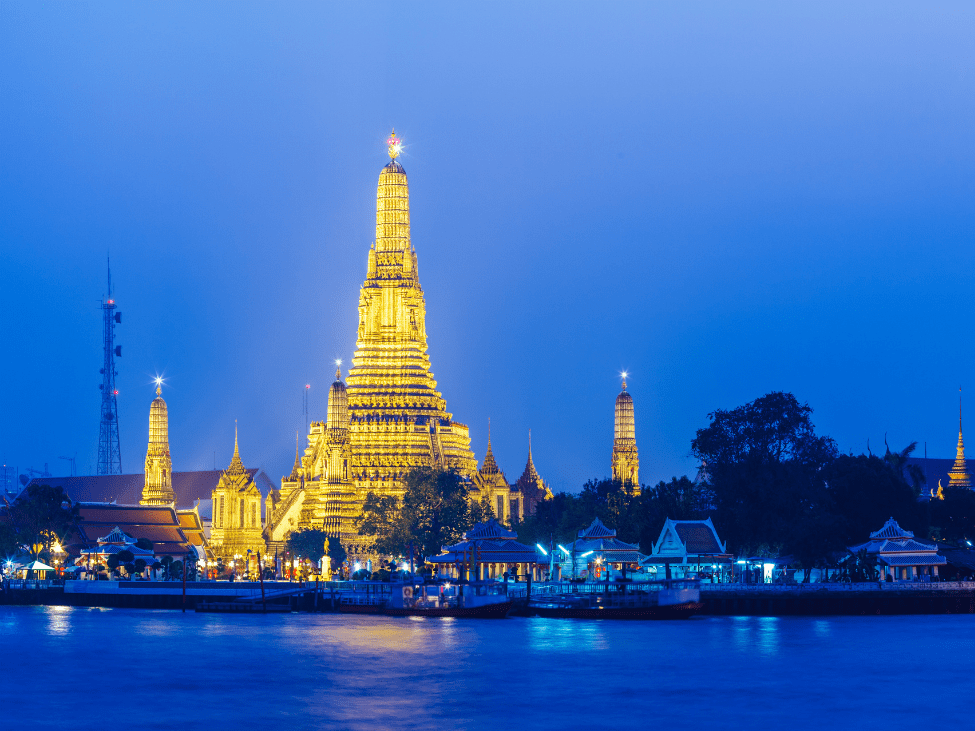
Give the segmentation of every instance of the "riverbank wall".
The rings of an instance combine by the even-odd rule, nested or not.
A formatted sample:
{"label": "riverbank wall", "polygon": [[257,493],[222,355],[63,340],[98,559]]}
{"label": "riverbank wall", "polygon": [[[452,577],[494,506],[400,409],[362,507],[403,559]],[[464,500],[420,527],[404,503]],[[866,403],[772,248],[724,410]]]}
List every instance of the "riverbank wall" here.
{"label": "riverbank wall", "polygon": [[781,616],[802,615],[811,616],[844,615],[963,614],[975,614],[975,582],[908,583],[886,582],[858,583],[778,585],[701,584],[701,600],[705,606],[701,614],[741,616]]}

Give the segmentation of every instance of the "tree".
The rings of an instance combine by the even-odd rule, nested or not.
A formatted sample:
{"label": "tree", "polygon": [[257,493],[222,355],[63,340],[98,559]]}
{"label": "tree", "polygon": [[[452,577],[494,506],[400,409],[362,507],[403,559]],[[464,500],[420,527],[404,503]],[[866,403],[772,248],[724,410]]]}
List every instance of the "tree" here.
{"label": "tree", "polygon": [[169,580],[172,578],[173,556],[167,555],[161,559],[161,563],[163,568],[163,581]]}
{"label": "tree", "polygon": [[330,567],[333,572],[338,570],[347,557],[347,553],[337,537],[329,537],[328,540],[327,554],[330,559]]}
{"label": "tree", "polygon": [[919,528],[919,516],[918,505],[914,488],[906,482],[897,462],[872,455],[849,456],[841,455],[830,465],[824,469],[823,474],[838,522],[837,548],[864,542],[871,532],[880,529],[889,517],[894,517],[902,527],[909,529]]}
{"label": "tree", "polygon": [[154,551],[154,543],[145,537],[137,539],[135,546],[141,549],[145,550]]}
{"label": "tree", "polygon": [[943,490],[945,499],[941,500],[934,499],[930,502],[931,522],[932,527],[937,529],[942,538],[959,545],[966,545],[966,541],[975,542],[975,490],[956,487],[948,487]]}
{"label": "tree", "polygon": [[811,419],[812,409],[806,404],[800,404],[791,393],[773,392],[731,411],[717,410],[709,415],[711,425],[698,431],[692,443],[692,452],[700,461],[711,491],[716,521],[732,549],[745,553],[765,543],[779,550],[796,538],[796,530],[816,512],[826,508],[827,497],[821,471],[836,458],[837,451],[833,439],[816,435]]}
{"label": "tree", "polygon": [[458,542],[462,534],[484,519],[485,512],[479,502],[470,499],[468,486],[455,471],[418,468],[407,474],[402,501],[393,496],[380,496],[370,492],[364,503],[363,512],[356,525],[359,535],[373,538],[375,549],[381,554],[402,555],[407,553],[411,542],[421,558],[438,554],[442,546]]}
{"label": "tree", "polygon": [[13,541],[17,546],[30,551],[36,559],[42,551],[49,554],[54,543],[66,540],[76,529],[80,518],[79,507],[73,503],[61,487],[54,488],[48,485],[29,484],[13,502],[4,505],[0,518],[4,519],[13,531]]}
{"label": "tree", "polygon": [[141,575],[144,571],[147,564],[145,560],[141,558],[134,560],[134,567],[136,573]]}
{"label": "tree", "polygon": [[303,529],[291,533],[287,541],[287,549],[292,555],[307,559],[315,563],[319,562],[325,554],[325,544],[328,540],[328,535],[321,529]]}

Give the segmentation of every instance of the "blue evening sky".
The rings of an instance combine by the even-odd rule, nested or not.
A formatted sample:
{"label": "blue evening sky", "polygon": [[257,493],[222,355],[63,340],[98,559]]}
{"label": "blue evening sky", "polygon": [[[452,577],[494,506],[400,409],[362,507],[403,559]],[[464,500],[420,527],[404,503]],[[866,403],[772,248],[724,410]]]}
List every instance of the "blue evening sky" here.
{"label": "blue evening sky", "polygon": [[474,454],[483,459],[490,416],[496,457],[511,481],[523,470],[531,427],[537,468],[556,490],[577,490],[587,478],[608,476],[618,372],[630,370],[643,482],[696,473],[689,442],[714,408],[732,408],[772,390],[788,390],[815,408],[814,423],[845,451],[927,441],[930,456],[953,456],[958,385],[970,383],[969,409],[975,422],[971,305],[975,286],[975,6],[969,3],[469,3],[4,2],[0,12],[0,460],[67,474],[63,456],[78,455],[79,473],[93,472],[97,453],[102,298],[109,250],[123,323],[118,329],[121,444],[125,472],[142,471],[155,373],[166,375],[174,469],[226,467],[238,419],[243,460],[277,478],[290,468],[307,382],[313,418],[324,419],[333,358],[351,359],[359,293],[374,228],[375,187],[391,126],[403,137],[433,370],[455,419],[470,425]]}

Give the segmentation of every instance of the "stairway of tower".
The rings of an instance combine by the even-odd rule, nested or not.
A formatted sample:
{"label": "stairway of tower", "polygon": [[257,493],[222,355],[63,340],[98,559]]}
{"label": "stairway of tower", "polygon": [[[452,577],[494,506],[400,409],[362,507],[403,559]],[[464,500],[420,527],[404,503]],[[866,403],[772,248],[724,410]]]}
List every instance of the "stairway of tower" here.
{"label": "stairway of tower", "polygon": [[114,344],[114,325],[121,323],[121,313],[116,311],[116,305],[112,294],[110,264],[108,270],[108,294],[101,306],[103,313],[103,355],[100,418],[97,470],[97,475],[107,475],[122,474],[118,420],[115,358],[121,356],[121,347]]}

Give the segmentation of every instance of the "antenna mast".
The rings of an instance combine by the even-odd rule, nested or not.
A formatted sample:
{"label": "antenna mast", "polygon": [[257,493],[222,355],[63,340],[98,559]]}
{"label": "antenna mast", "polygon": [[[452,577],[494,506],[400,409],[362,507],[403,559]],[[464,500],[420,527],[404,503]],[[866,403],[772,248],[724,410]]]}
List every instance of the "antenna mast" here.
{"label": "antenna mast", "polygon": [[110,266],[108,261],[108,295],[101,305],[103,312],[103,338],[104,358],[101,373],[103,377],[100,387],[102,392],[101,403],[97,470],[98,475],[122,474],[118,422],[117,399],[115,357],[121,357],[121,346],[114,346],[114,326],[121,323],[121,313],[116,311],[116,306],[112,292]]}

